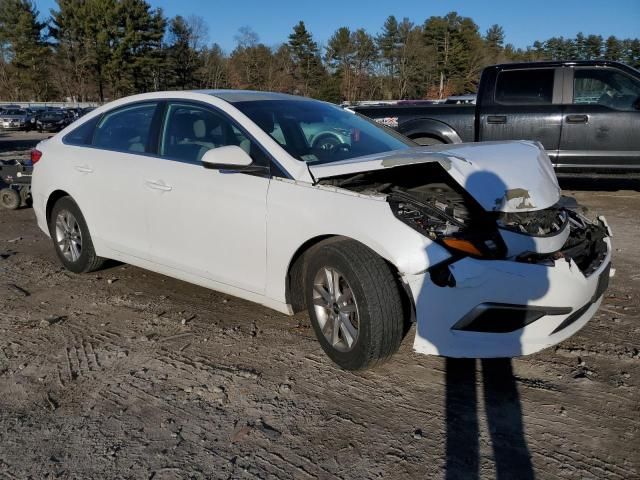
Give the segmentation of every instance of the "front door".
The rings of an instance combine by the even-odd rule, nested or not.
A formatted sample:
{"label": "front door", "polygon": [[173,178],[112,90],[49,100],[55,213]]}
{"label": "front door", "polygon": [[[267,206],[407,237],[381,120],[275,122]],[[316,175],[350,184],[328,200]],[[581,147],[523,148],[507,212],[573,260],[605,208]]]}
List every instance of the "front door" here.
{"label": "front door", "polygon": [[558,162],[560,168],[580,167],[592,169],[640,168],[640,84],[640,80],[615,69],[598,67],[578,67],[568,71],[572,76],[573,94],[568,97],[564,110],[562,131]]}
{"label": "front door", "polygon": [[252,153],[252,144],[248,137],[222,113],[207,105],[176,101],[168,103],[164,123],[161,129],[159,158],[155,160],[156,165],[146,175],[152,255],[155,262],[210,280],[260,294],[264,294],[266,265],[266,202],[269,185],[269,176],[207,169],[201,165],[201,158],[208,150],[228,145],[237,145]]}

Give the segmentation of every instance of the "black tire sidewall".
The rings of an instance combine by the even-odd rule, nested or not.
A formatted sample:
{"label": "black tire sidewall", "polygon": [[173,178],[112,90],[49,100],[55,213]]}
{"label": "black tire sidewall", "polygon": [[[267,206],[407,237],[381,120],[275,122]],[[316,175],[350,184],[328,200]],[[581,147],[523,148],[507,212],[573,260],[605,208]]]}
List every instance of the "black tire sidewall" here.
{"label": "black tire sidewall", "polygon": [[[371,345],[371,318],[366,296],[361,284],[348,259],[340,253],[338,248],[328,246],[317,251],[307,263],[305,278],[305,297],[306,303],[309,307],[309,314],[312,326],[319,342],[326,354],[337,364],[344,369],[351,370],[358,369],[369,362]],[[352,350],[344,352],[335,349],[327,340],[322,332],[313,307],[313,286],[315,277],[319,270],[326,267],[331,267],[339,271],[345,278],[352,290],[356,301],[359,315],[358,337]]]}
{"label": "black tire sidewall", "polygon": [[[49,232],[57,255],[60,260],[67,269],[75,273],[83,273],[88,271],[92,262],[95,257],[95,253],[87,224],[77,204],[69,197],[63,197],[55,203],[52,209],[49,221]],[[65,258],[57,244],[55,232],[55,224],[57,216],[61,210],[67,210],[74,215],[81,231],[82,239],[82,247],[81,254],[77,261],[71,262]]]}

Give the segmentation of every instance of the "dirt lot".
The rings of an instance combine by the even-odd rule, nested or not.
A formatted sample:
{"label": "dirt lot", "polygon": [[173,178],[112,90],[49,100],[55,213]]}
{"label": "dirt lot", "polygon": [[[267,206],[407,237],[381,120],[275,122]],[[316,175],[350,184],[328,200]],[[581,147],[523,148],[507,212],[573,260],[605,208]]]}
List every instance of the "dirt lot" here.
{"label": "dirt lot", "polygon": [[[556,348],[525,358],[479,362],[420,356],[412,353],[413,330],[392,361],[373,371],[354,374],[338,370],[325,357],[314,338],[305,315],[287,317],[262,307],[123,264],[112,264],[100,272],[79,276],[62,270],[46,237],[36,228],[33,210],[0,211],[0,478],[15,479],[33,478],[143,478],[147,479],[202,478],[525,478],[618,479],[640,478],[640,251],[638,247],[640,199],[636,183],[564,182],[592,212],[606,215],[614,231],[616,275],[599,314],[578,334]],[[6,152],[28,148],[39,135],[15,134],[0,137],[0,148]]]}

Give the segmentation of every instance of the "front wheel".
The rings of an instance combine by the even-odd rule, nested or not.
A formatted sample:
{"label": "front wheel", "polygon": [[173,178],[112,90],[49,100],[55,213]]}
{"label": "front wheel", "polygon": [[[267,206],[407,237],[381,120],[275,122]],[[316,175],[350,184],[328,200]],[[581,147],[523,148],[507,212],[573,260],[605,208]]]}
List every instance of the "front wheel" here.
{"label": "front wheel", "polygon": [[360,243],[345,238],[321,244],[309,253],[306,270],[305,281],[306,302],[314,331],[325,353],[340,367],[350,370],[363,369],[381,363],[391,357],[398,349],[404,333],[405,318],[398,280],[388,264],[374,252]]}
{"label": "front wheel", "polygon": [[102,266],[104,259],[96,255],[87,224],[77,204],[69,197],[63,197],[54,204],[49,221],[49,230],[58,257],[67,269],[75,273],[84,273],[94,271]]}

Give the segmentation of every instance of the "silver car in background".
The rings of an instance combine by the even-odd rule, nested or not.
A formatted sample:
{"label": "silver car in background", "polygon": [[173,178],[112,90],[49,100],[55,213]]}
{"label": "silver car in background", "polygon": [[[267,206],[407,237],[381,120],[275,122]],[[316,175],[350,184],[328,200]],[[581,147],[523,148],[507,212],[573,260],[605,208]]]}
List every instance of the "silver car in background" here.
{"label": "silver car in background", "polygon": [[30,120],[30,115],[26,110],[22,109],[8,109],[0,112],[0,128],[4,130],[21,130],[26,129],[27,125]]}

